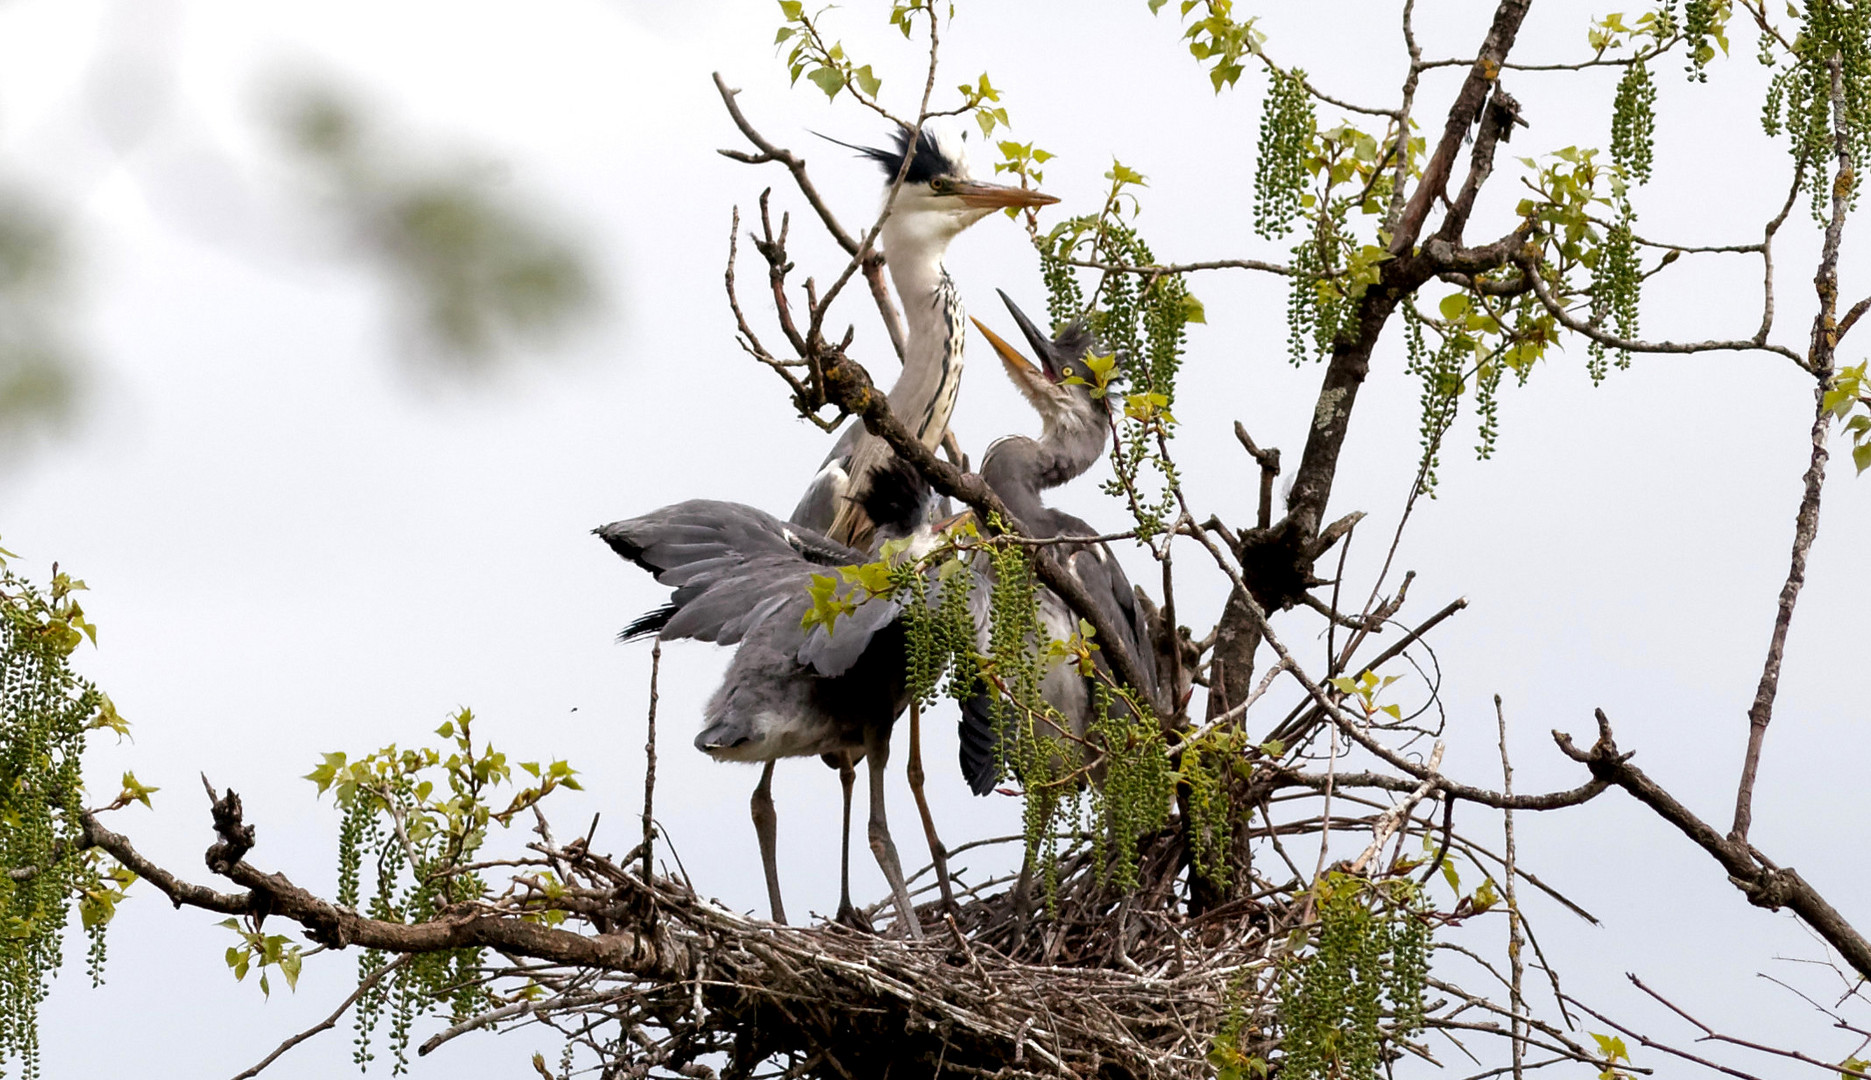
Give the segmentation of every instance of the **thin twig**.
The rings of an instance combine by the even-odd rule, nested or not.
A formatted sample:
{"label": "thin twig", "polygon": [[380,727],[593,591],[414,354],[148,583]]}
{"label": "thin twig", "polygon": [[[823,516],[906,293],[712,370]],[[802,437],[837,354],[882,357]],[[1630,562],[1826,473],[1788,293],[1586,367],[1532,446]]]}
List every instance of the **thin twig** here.
{"label": "thin twig", "polygon": [[392,973],[404,967],[414,959],[413,954],[405,954],[384,965],[362,980],[334,1011],[317,1024],[287,1039],[257,1064],[234,1076],[231,1080],[251,1080],[289,1050],[317,1034],[330,1029],[363,995]]}

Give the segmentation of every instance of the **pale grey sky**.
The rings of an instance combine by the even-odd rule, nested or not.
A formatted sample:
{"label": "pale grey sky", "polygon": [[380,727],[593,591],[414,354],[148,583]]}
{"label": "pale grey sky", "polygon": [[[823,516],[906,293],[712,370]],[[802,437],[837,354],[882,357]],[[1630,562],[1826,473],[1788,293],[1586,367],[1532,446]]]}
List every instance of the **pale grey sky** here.
{"label": "pale grey sky", "polygon": [[[713,150],[739,144],[708,79],[719,68],[766,134],[807,154],[816,180],[854,228],[876,210],[877,171],[807,132],[871,142],[883,136],[873,115],[786,85],[767,1],[235,3],[230,0],[17,0],[0,10],[0,166],[69,214],[86,271],[80,338],[94,365],[89,407],[73,436],[0,476],[0,535],[37,576],[53,558],[90,582],[101,647],[78,657],[134,724],[135,743],[98,747],[88,771],[103,794],[126,767],[164,791],[114,821],[159,862],[200,879],[209,834],[196,772],[241,791],[260,840],[251,860],[319,891],[333,887],[336,814],[301,777],[324,751],[417,743],[463,703],[513,758],[569,757],[588,786],[557,809],[567,828],[601,811],[600,843],[629,848],[639,801],[648,646],[613,646],[612,634],[661,592],[587,534],[592,526],[693,496],[733,499],[785,513],[828,446],[734,345],[720,287],[730,208],[773,184],[776,204],[798,209],[783,172],[736,165]],[[1595,705],[1617,721],[1621,744],[1702,813],[1723,820],[1788,547],[1810,413],[1809,382],[1784,361],[1755,357],[1645,358],[1593,389],[1576,343],[1503,398],[1499,452],[1476,463],[1472,417],[1449,437],[1440,499],[1420,506],[1398,560],[1419,573],[1406,619],[1467,595],[1471,607],[1438,631],[1454,776],[1489,786],[1497,779],[1491,694],[1506,696],[1521,790],[1578,783],[1545,732],[1587,733]],[[609,319],[559,355],[464,386],[439,383],[401,360],[384,289],[301,203],[262,119],[268,89],[307,72],[353,87],[413,144],[470,147],[507,165],[514,192],[541,196],[600,256]],[[1161,259],[1284,256],[1249,230],[1258,80],[1216,97],[1180,43],[1173,3],[1153,19],[1143,2],[964,3],[946,39],[943,87],[992,71],[1020,137],[1057,152],[1046,182],[1069,213],[1093,209],[1113,154],[1151,178],[1139,225]],[[1686,841],[1615,792],[1584,809],[1521,823],[1521,859],[1606,921],[1597,930],[1535,900],[1536,932],[1576,994],[1679,1035],[1622,980],[1627,969],[1737,1031],[1845,1053],[1812,1012],[1753,975],[1819,949],[1789,917],[1752,909]],[[45,1075],[232,1075],[332,1008],[353,981],[351,956],[311,960],[296,994],[235,984],[220,958],[230,934],[139,887],[113,929],[108,986],[93,992],[71,966],[45,1006]],[[1860,637],[1870,491],[1838,455],[1763,769],[1755,841],[1867,924]],[[1195,280],[1209,323],[1193,329],[1179,404],[1182,464],[1199,507],[1239,522],[1251,512],[1254,481],[1230,423],[1297,457],[1320,370],[1286,363],[1283,282],[1234,272]],[[1740,29],[1734,59],[1694,88],[1662,63],[1657,179],[1636,197],[1643,233],[1694,243],[1750,242],[1784,195],[1785,151],[1758,132],[1762,74]],[[726,653],[686,642],[664,650],[659,812],[698,887],[743,910],[765,906],[745,804],[756,771],[709,762],[687,745]],[[1394,333],[1380,350],[1342,466],[1333,508],[1373,514],[1350,554],[1352,581],[1374,574],[1416,464],[1416,395]],[[1400,80],[1400,40],[1386,5],[1268,5],[1269,50],[1340,95],[1384,105]],[[809,760],[778,771],[782,876],[795,911],[835,907],[837,782]],[[1741,336],[1758,321],[1756,263],[1686,263],[1645,308],[1647,336]],[[1531,123],[1512,143],[1521,155],[1606,142],[1613,75],[1509,77]],[[1042,294],[1023,235],[995,217],[958,240],[949,265],[974,313],[997,322],[996,286],[1035,309]],[[949,844],[1014,829],[1015,800],[970,798],[955,773],[953,727],[939,714],[927,750],[936,814]],[[979,349],[954,426],[972,453],[1032,419]],[[830,15],[851,51],[876,61],[888,94],[921,83],[918,58],[867,4]],[[545,1033],[458,1039],[416,1075],[516,1076]],[[1815,242],[1798,209],[1780,245],[1781,342],[1803,349]],[[1577,59],[1591,5],[1539,3],[1522,34],[1521,61]],[[1465,0],[1418,13],[1429,56],[1472,50],[1492,5]],[[348,1066],[349,1034],[338,1030],[296,1050],[266,1075],[322,1078]],[[1219,581],[1184,573],[1184,620],[1206,629],[1223,599]],[[1515,186],[1504,168],[1470,233],[1506,232]],[[831,250],[802,218],[793,231],[802,272],[835,273]],[[1060,497],[1093,522],[1119,523],[1087,477]],[[848,306],[875,374],[890,373],[862,298]],[[1440,119],[1456,77],[1426,78],[1422,114]],[[1286,640],[1316,656],[1312,615],[1284,615]],[[1871,285],[1860,245],[1842,267],[1849,298]],[[901,790],[892,815],[914,861],[913,813]],[[1457,826],[1496,838],[1499,822],[1466,812]],[[1504,926],[1482,919],[1468,933],[1498,949]],[[875,866],[855,860],[862,893],[882,893]]]}

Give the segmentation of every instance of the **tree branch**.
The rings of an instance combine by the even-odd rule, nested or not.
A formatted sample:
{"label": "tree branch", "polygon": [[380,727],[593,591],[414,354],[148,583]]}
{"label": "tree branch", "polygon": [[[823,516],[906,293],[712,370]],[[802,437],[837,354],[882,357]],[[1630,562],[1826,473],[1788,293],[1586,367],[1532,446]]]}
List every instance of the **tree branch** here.
{"label": "tree branch", "polygon": [[1554,740],[1567,756],[1588,766],[1595,778],[1621,787],[1713,856],[1752,904],[1772,910],[1788,907],[1837,951],[1860,975],[1871,979],[1871,944],[1792,868],[1776,866],[1751,845],[1724,837],[1631,763],[1629,753],[1620,754],[1603,710],[1596,710],[1599,738],[1589,750],[1579,750],[1565,732],[1553,731]]}
{"label": "tree branch", "polygon": [[1811,452],[1805,475],[1788,572],[1780,596],[1763,671],[1749,715],[1749,736],[1737,790],[1735,815],[1729,838],[1745,845],[1751,825],[1753,795],[1765,734],[1771,720],[1790,623],[1804,582],[1808,554],[1816,535],[1828,454],[1827,439],[1831,414],[1823,402],[1833,371],[1837,337],[1837,266],[1842,233],[1853,190],[1852,158],[1846,117],[1841,59],[1835,54],[1828,62],[1831,78],[1831,98],[1837,166],[1830,217],[1825,230],[1821,261],[1814,279],[1819,302],[1811,334],[1808,358],[1804,366],[1818,379],[1814,391],[1815,416],[1810,430]]}

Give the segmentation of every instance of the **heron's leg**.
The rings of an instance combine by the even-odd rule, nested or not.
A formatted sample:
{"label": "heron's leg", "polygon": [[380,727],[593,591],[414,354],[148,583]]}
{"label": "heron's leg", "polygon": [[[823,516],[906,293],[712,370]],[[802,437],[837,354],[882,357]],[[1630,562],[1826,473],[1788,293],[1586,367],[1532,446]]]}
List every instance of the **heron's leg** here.
{"label": "heron's leg", "polygon": [[760,781],[754,790],[750,803],[751,813],[759,844],[773,921],[785,925],[787,921],[784,911],[776,865],[776,818],[770,788],[775,762],[769,760],[764,766]]}
{"label": "heron's leg", "polygon": [[855,757],[850,754],[838,754],[838,769],[843,795],[843,825],[841,855],[841,899],[836,919],[838,923],[868,932],[871,928],[868,922],[854,907],[850,898],[850,844],[851,822],[855,776]]}
{"label": "heron's leg", "polygon": [[899,920],[907,929],[912,940],[921,940],[924,935],[914,909],[888,828],[886,816],[884,778],[888,755],[888,732],[872,726],[865,731],[866,754],[869,760],[870,798],[869,839],[871,848],[891,888],[899,914]]}
{"label": "heron's leg", "polygon": [[1034,865],[1032,855],[1029,851],[1024,855],[1021,870],[1012,891],[1013,903],[1013,918],[1008,948],[1010,953],[1018,949],[1026,934],[1032,913],[1032,890]]}
{"label": "heron's leg", "polygon": [[926,836],[945,911],[955,915],[959,911],[953,895],[948,867],[948,854],[936,831],[923,787],[925,777],[920,750],[920,717],[919,702],[913,701],[909,705],[910,745],[906,772]]}

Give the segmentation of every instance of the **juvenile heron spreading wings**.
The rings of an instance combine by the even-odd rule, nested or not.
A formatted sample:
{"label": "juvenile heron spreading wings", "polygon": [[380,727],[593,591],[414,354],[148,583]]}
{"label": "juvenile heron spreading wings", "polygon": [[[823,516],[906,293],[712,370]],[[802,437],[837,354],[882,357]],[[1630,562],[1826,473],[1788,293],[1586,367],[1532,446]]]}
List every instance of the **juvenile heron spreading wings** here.
{"label": "juvenile heron spreading wings", "polygon": [[[921,933],[887,826],[883,780],[892,726],[908,704],[904,638],[896,602],[868,597],[832,625],[804,626],[814,576],[836,572],[831,568],[870,561],[868,554],[738,503],[691,500],[596,530],[612,549],[674,588],[671,603],[636,620],[620,635],[625,639],[656,633],[664,639],[687,638],[739,646],[717,691],[708,702],[695,746],[718,760],[767,763],[783,757],[860,754],[870,762],[870,844],[896,900],[900,921],[916,937]],[[898,462],[875,473],[864,506],[880,541],[927,530],[929,489],[907,466]],[[766,879],[777,921],[782,921],[770,804],[764,817],[757,797],[754,814]],[[849,907],[848,872],[843,879],[841,910]]]}

